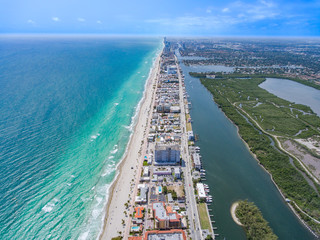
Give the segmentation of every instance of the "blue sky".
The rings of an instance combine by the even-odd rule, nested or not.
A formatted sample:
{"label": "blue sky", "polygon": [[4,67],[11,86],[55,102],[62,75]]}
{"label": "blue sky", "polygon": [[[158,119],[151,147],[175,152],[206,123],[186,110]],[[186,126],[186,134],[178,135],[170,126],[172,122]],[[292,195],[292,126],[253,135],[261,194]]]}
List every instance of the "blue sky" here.
{"label": "blue sky", "polygon": [[320,0],[259,0],[255,1],[245,0],[240,1],[234,0],[215,1],[210,0],[103,0],[0,0],[0,33],[87,33],[110,34],[147,35],[170,35],[177,36],[184,35],[189,36],[193,35],[204,36],[320,36]]}

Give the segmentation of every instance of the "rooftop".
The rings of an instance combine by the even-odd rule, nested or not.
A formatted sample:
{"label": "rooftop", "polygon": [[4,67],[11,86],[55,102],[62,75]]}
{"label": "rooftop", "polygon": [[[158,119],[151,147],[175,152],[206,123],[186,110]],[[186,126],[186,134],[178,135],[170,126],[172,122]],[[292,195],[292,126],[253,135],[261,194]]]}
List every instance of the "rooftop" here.
{"label": "rooftop", "polygon": [[135,210],[136,212],[134,217],[137,218],[142,218],[143,217],[143,213],[142,212],[144,209],[144,207],[136,207]]}
{"label": "rooftop", "polygon": [[157,230],[153,231],[149,231],[145,233],[145,240],[187,240],[186,235],[184,231],[179,229],[173,229],[175,230],[165,231],[159,231]]}
{"label": "rooftop", "polygon": [[158,220],[162,220],[162,221],[166,220],[173,221],[177,221],[181,218],[180,217],[177,213],[172,212],[168,212],[166,208],[165,209],[165,204],[162,202],[156,202],[158,203],[153,203],[153,205],[152,205],[155,216]]}

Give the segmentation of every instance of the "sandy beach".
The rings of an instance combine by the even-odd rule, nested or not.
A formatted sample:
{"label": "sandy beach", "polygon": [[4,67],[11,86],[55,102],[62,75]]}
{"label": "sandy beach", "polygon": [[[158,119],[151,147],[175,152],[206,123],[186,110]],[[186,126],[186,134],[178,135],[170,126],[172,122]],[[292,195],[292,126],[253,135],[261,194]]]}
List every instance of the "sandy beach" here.
{"label": "sandy beach", "polygon": [[152,112],[152,105],[155,94],[155,89],[153,87],[157,79],[160,67],[160,60],[161,52],[157,57],[153,68],[147,81],[143,99],[140,108],[133,134],[130,139],[125,155],[118,167],[118,174],[109,191],[109,197],[106,209],[106,215],[102,232],[99,239],[108,240],[120,235],[124,233],[128,225],[129,215],[129,208],[126,207],[126,203],[130,205],[134,204],[135,192],[138,182],[138,178],[135,177],[140,174],[141,169],[139,167],[142,163],[146,147],[146,132]]}
{"label": "sandy beach", "polygon": [[232,204],[230,211],[232,217],[235,223],[240,226],[244,226],[243,225],[237,217],[236,214],[236,208],[237,208],[239,204],[240,203],[236,202]]}

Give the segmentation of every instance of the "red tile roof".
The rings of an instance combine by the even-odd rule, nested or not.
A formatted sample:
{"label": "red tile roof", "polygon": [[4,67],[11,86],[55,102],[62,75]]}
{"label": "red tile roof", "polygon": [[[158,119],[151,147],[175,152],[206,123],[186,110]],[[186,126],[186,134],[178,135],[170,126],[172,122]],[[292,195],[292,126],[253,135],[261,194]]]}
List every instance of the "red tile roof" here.
{"label": "red tile roof", "polygon": [[135,210],[136,212],[134,217],[137,218],[142,218],[143,217],[143,213],[142,212],[144,209],[144,207],[136,207]]}

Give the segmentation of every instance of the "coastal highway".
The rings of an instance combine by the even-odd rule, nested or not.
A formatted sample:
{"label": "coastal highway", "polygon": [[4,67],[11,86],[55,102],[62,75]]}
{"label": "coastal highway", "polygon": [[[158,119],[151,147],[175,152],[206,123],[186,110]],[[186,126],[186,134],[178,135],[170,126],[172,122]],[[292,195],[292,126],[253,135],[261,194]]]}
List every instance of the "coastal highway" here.
{"label": "coastal highway", "polygon": [[[183,169],[185,181],[185,192],[187,204],[187,212],[190,225],[190,233],[191,231],[190,238],[197,240],[202,240],[201,232],[201,228],[198,214],[197,205],[195,198],[192,178],[191,173],[191,169],[192,169],[188,146],[188,141],[186,129],[185,106],[183,95],[182,81],[182,77],[179,69],[178,71],[179,85],[180,106],[181,108],[181,120],[180,118],[182,128],[181,145],[181,152],[182,158],[185,162],[185,166],[183,166]],[[175,56],[177,68],[180,69],[178,63],[177,57]]]}

